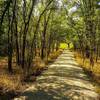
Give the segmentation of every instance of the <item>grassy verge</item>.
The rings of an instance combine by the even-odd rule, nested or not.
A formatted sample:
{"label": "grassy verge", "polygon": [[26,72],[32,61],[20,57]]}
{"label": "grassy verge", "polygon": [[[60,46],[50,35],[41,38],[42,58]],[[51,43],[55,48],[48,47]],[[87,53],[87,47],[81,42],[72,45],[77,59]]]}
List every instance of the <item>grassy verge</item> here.
{"label": "grassy verge", "polygon": [[91,76],[94,82],[95,81],[97,84],[98,82],[98,88],[96,90],[99,94],[100,92],[100,58],[97,63],[96,60],[92,69],[90,66],[90,64],[89,59],[85,59],[84,63],[83,64],[83,59],[80,53],[76,52],[74,52],[76,60],[82,68],[86,71],[87,71],[88,74],[91,75]]}
{"label": "grassy verge", "polygon": [[[15,62],[15,60],[14,58],[13,65],[13,72],[14,72],[11,76],[8,72],[7,67],[7,59],[6,57],[1,59],[0,60],[0,98],[2,98],[2,100],[6,100],[6,99],[8,100],[19,94],[22,92],[23,92],[23,90],[33,84],[33,83],[36,79],[36,77],[38,74],[39,76],[41,72],[42,74],[43,69],[48,68],[46,68],[48,64],[53,63],[54,60],[61,54],[62,50],[62,49],[57,50],[59,51],[55,51],[50,54],[48,58],[48,60],[41,60],[40,57],[36,57],[33,61],[33,66],[31,70],[32,72],[30,73],[35,73],[37,74],[32,74],[31,79],[33,81],[29,82],[24,82],[22,81],[23,75],[23,73],[19,65],[18,67]],[[7,99],[8,97],[9,99]]]}

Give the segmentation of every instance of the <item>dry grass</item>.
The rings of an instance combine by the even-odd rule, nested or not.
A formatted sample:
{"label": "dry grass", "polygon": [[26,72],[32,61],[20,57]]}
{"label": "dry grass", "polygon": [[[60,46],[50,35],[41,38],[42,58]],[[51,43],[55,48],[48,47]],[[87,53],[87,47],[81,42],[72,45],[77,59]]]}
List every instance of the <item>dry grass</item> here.
{"label": "dry grass", "polygon": [[87,68],[85,69],[90,70],[95,74],[93,75],[97,75],[100,76],[100,58],[97,63],[95,60],[94,64],[95,65],[91,68],[89,59],[85,59],[84,63],[83,64],[83,59],[81,55],[82,54],[80,54],[76,52],[75,51],[75,55],[77,62],[81,65],[83,66],[81,67]]}
{"label": "dry grass", "polygon": [[5,75],[0,75],[0,87],[2,87],[4,92],[11,91],[12,90],[16,90],[16,91],[21,89],[22,85],[20,79],[20,77],[18,76],[12,76],[7,74]]}
{"label": "dry grass", "polygon": [[49,58],[51,59],[55,59],[62,53],[62,49],[57,50],[59,51],[55,51],[50,54]]}
{"label": "dry grass", "polygon": [[22,91],[26,86],[23,85],[22,80],[22,76],[23,74],[21,69],[20,66],[16,66],[15,58],[13,58],[13,72],[11,75],[8,71],[7,66],[7,58],[5,57],[1,59],[0,60],[0,87],[1,89],[0,94],[4,93],[8,92],[6,93],[13,91],[17,93],[18,92]]}
{"label": "dry grass", "polygon": [[21,90],[22,88],[21,78],[22,74],[22,70],[19,70],[21,69],[17,66],[16,65],[14,61],[13,64],[13,70],[14,74],[12,74],[12,75],[8,73],[7,66],[7,58],[3,58],[5,59],[1,59],[0,62],[0,88],[4,89],[2,91],[2,92],[13,91]]}
{"label": "dry grass", "polygon": [[[90,64],[89,59],[85,59],[84,63],[83,64],[83,59],[81,55],[82,54],[80,54],[77,52],[75,52],[75,56],[76,60],[81,66],[82,67],[88,71],[92,71],[93,76],[92,76],[95,81],[100,84],[100,58],[97,63],[95,60],[94,64],[95,65],[91,68]],[[99,88],[96,88],[96,90],[99,94],[100,92],[100,85],[96,86]]]}
{"label": "dry grass", "polygon": [[[27,83],[29,84],[25,83],[23,85],[22,80],[23,76],[23,72],[20,67],[21,66],[16,66],[16,62],[14,57],[13,60],[13,70],[14,74],[10,75],[8,72],[7,67],[7,58],[6,57],[0,58],[0,87],[2,90],[0,92],[5,92],[14,90],[12,91],[22,91],[31,84]],[[42,61],[40,57],[35,57],[35,59],[33,61],[33,67],[31,69],[31,73],[32,73],[36,72],[45,68],[48,63],[49,62],[54,60],[55,59],[61,54],[62,50],[59,50],[56,52],[51,53],[48,59],[47,64],[45,58],[43,62],[43,59]]]}
{"label": "dry grass", "polygon": [[62,49],[57,50],[59,51],[55,51],[50,54],[47,60],[47,58],[43,58],[45,59],[43,60],[42,61],[40,57],[35,57],[35,59],[33,61],[33,68],[31,70],[35,72],[45,69],[49,63],[53,63],[54,60],[61,54],[62,50]]}

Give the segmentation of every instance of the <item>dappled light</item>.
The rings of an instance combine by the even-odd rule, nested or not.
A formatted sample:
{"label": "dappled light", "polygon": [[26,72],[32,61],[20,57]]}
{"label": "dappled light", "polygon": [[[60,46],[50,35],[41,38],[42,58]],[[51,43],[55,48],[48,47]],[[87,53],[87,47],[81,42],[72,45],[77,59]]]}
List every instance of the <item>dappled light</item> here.
{"label": "dappled light", "polygon": [[100,100],[100,0],[0,0],[0,100]]}
{"label": "dappled light", "polygon": [[[41,76],[37,78],[36,82],[30,87],[26,90],[24,92],[19,98],[25,97],[26,99],[27,100],[33,100],[33,97],[36,100],[99,100],[99,96],[98,94],[94,92],[95,86],[94,87],[92,83],[91,85],[91,80],[87,78],[89,77],[83,73],[85,72],[79,66],[74,59],[74,57],[72,60],[72,55],[73,55],[69,50],[65,50],[55,61],[54,63],[48,66],[50,68],[47,71],[43,72]],[[64,60],[62,59],[66,59],[66,60]],[[71,59],[69,60],[67,60],[67,59]],[[66,54],[67,52],[67,56]],[[15,100],[17,100],[16,98]],[[23,98],[22,100],[24,100]]]}

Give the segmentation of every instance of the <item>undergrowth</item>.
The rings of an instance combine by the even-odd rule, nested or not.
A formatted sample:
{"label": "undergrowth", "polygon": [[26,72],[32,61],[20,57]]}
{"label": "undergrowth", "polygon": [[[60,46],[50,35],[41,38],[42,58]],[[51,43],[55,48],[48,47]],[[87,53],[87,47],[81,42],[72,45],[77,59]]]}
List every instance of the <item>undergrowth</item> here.
{"label": "undergrowth", "polygon": [[75,58],[77,62],[78,62],[81,67],[89,73],[91,73],[92,76],[91,76],[93,80],[97,83],[98,83],[98,88],[96,90],[99,94],[100,92],[100,57],[97,62],[95,60],[94,62],[94,66],[92,67],[91,68],[89,59],[86,58],[83,64],[83,58],[81,54],[77,52],[73,52],[75,53]]}
{"label": "undergrowth", "polygon": [[[5,57],[6,58],[1,58],[0,61],[0,95],[3,93],[5,93],[9,91],[20,92],[21,92],[27,87],[32,84],[22,82],[22,78],[23,74],[22,69],[21,71],[20,66],[17,66],[14,58],[13,67],[13,73],[12,75],[8,73],[7,66],[7,58]],[[62,50],[61,48],[60,50],[52,52],[49,56],[48,59],[41,60],[40,57],[35,57],[33,61],[33,67],[31,69],[31,73],[36,73],[34,72],[40,71],[46,67],[47,67],[48,64],[53,62],[54,60],[55,59],[61,54]]]}

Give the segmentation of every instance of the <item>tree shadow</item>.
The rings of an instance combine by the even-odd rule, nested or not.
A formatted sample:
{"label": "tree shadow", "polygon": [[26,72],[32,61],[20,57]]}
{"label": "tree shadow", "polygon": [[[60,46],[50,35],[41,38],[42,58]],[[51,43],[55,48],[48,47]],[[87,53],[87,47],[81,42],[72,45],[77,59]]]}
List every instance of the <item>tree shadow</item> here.
{"label": "tree shadow", "polygon": [[68,98],[60,95],[60,94],[56,92],[58,91],[49,91],[51,90],[47,91],[44,89],[40,89],[42,88],[38,89],[38,90],[34,92],[35,91],[28,91],[21,95],[24,96],[25,96],[26,99],[24,100],[68,100]]}
{"label": "tree shadow", "polygon": [[[96,92],[94,91],[94,87],[91,82],[90,78],[84,72],[80,67],[75,61],[73,57],[74,56],[69,56],[70,55],[68,51],[68,54],[68,58],[66,55],[65,58],[60,58],[63,57],[63,54],[65,55],[66,53],[65,54],[63,53],[60,57],[57,58],[54,63],[48,66],[48,70],[44,71],[41,76],[38,77],[36,81],[32,86],[33,87],[28,88],[21,96],[26,98],[23,100],[99,100],[100,98]],[[68,61],[69,60],[71,61]]]}
{"label": "tree shadow", "polygon": [[[25,97],[25,99],[23,100],[94,100],[93,98],[91,95],[97,95],[90,89],[78,86],[66,84],[64,83],[62,86],[60,83],[54,82],[54,80],[51,82],[45,82],[45,79],[43,83],[39,83],[34,87],[36,88],[25,92],[20,96]],[[95,99],[95,100],[99,100],[100,99]],[[84,91],[84,95],[83,93]]]}

